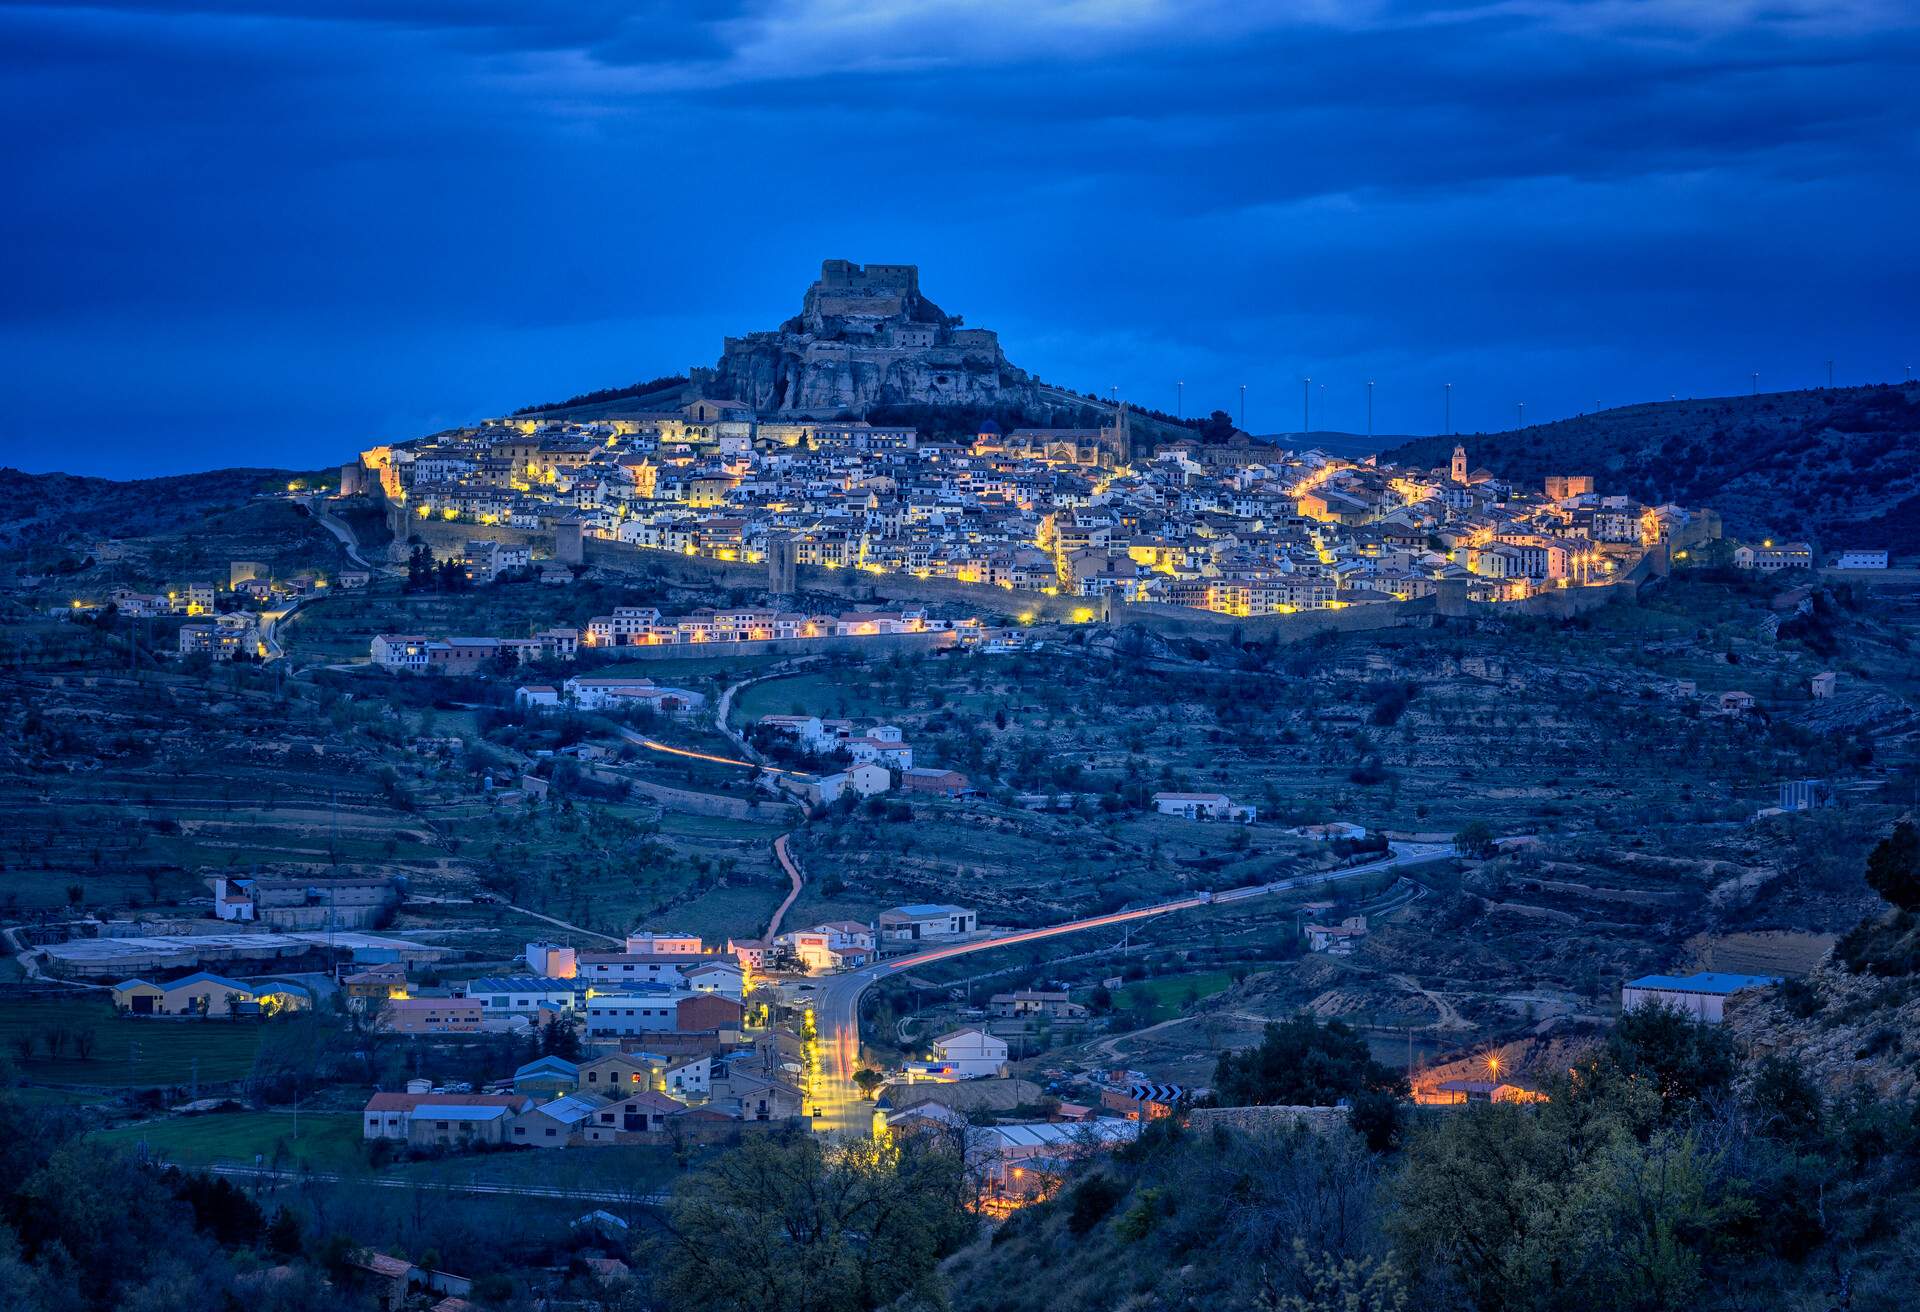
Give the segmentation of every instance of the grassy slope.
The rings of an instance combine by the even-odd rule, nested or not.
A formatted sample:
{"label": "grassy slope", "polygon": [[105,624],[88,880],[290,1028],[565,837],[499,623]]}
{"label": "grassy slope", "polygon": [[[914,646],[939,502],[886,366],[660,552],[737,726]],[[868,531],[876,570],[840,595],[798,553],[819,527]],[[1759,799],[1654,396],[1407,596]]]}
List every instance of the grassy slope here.
{"label": "grassy slope", "polygon": [[1623,492],[1655,503],[1668,501],[1720,510],[1730,535],[1815,535],[1828,546],[1858,543],[1890,547],[1920,531],[1920,385],[1832,389],[1689,400],[1631,406],[1508,432],[1418,439],[1385,452],[1385,460],[1428,466],[1444,465],[1457,439],[1465,445],[1473,465],[1530,485],[1551,474],[1592,474],[1602,492]]}
{"label": "grassy slope", "polygon": [[[106,992],[71,999],[9,998],[0,1001],[0,1049],[28,1078],[49,1083],[120,1087],[185,1085],[196,1075],[202,1083],[227,1082],[247,1075],[262,1039],[260,1022],[143,1020],[114,1015]],[[70,1044],[61,1059],[47,1057],[42,1037],[50,1029],[92,1030],[97,1044],[89,1060],[78,1059]],[[38,1045],[35,1056],[22,1062],[13,1045],[20,1036],[32,1036]]]}
{"label": "grassy slope", "polygon": [[149,1153],[182,1166],[200,1166],[226,1162],[250,1163],[257,1155],[270,1164],[277,1160],[323,1172],[350,1170],[365,1163],[360,1118],[356,1113],[304,1113],[297,1118],[285,1112],[236,1112],[180,1117],[129,1124],[95,1132],[97,1140],[125,1148],[143,1147]]}
{"label": "grassy slope", "polygon": [[[61,474],[29,474],[13,468],[0,468],[0,544],[11,545],[64,536],[77,524],[100,537],[134,537],[188,530],[210,513],[238,506],[257,493],[284,489],[289,479],[303,476],[286,470],[238,468],[131,481]],[[321,475],[305,475],[311,485]]]}

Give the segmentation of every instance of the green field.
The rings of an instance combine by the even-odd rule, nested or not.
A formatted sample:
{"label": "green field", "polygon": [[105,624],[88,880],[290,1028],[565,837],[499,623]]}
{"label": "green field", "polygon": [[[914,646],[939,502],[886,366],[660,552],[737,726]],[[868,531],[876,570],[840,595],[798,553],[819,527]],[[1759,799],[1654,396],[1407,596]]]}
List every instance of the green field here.
{"label": "green field", "polygon": [[[203,1084],[231,1081],[248,1075],[261,1042],[262,1021],[135,1019],[114,1014],[106,991],[75,998],[7,998],[0,1001],[0,1051],[30,1080],[56,1084],[109,1087],[184,1086],[196,1079]],[[48,1032],[91,1031],[95,1045],[88,1059],[77,1057],[71,1039],[60,1057],[49,1056],[44,1042]],[[24,1038],[34,1041],[33,1056],[23,1058],[18,1046]]]}
{"label": "green field", "polygon": [[742,690],[731,705],[731,719],[735,725],[749,723],[765,715],[802,713],[833,717],[894,719],[917,706],[919,715],[925,712],[924,696],[916,693],[922,678],[932,678],[943,690],[943,705],[954,711],[988,716],[999,699],[986,691],[968,692],[952,685],[952,681],[935,677],[942,667],[906,666],[915,682],[904,686],[890,686],[876,670],[865,667],[799,674],[767,680]]}
{"label": "green field", "polygon": [[1191,1000],[1200,1000],[1226,990],[1232,983],[1232,977],[1225,971],[1206,971],[1132,982],[1114,994],[1116,1008],[1143,1017],[1143,1023],[1156,1023],[1180,1015]]}
{"label": "green field", "polygon": [[616,661],[595,669],[595,673],[635,677],[647,677],[664,684],[714,678],[724,675],[738,677],[775,666],[793,658],[772,654],[737,654],[729,656],[669,658]]}
{"label": "green field", "polygon": [[180,1166],[201,1166],[227,1162],[250,1164],[257,1157],[268,1163],[323,1172],[349,1171],[366,1163],[359,1114],[333,1112],[301,1114],[251,1111],[185,1116],[121,1126],[94,1132],[97,1141],[130,1149],[139,1148]]}

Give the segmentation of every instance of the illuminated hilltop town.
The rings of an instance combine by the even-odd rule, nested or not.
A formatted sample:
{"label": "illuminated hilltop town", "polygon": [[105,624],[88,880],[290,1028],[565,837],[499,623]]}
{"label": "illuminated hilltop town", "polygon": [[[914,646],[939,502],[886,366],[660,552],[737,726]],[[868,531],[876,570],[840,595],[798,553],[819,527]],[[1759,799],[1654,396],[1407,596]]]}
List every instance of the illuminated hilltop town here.
{"label": "illuminated hilltop town", "polygon": [[805,565],[942,579],[1062,596],[1154,602],[1253,617],[1432,596],[1444,579],[1464,580],[1473,601],[1519,600],[1552,589],[1606,583],[1632,569],[1651,547],[1674,551],[1720,536],[1717,515],[1672,505],[1649,506],[1599,490],[1591,477],[1547,478],[1541,488],[1521,488],[1473,468],[1461,447],[1447,469],[1393,467],[1241,440],[1214,445],[1184,439],[1134,453],[1125,408],[1099,429],[1000,429],[989,421],[969,442],[926,440],[912,428],[768,418],[737,402],[697,399],[673,411],[584,422],[504,418],[409,446],[376,447],[344,472],[349,491],[376,478],[389,503],[418,518],[549,531],[576,522],[582,537],[721,562]]}
{"label": "illuminated hilltop town", "polygon": [[[728,339],[717,367],[696,370],[660,409],[601,404],[490,420],[413,443],[376,447],[342,470],[342,494],[383,494],[394,516],[519,529],[721,562],[768,565],[777,591],[791,591],[792,565],[949,580],[1057,596],[1188,607],[1245,617],[1417,600],[1458,579],[1470,601],[1506,601],[1623,578],[1651,548],[1674,552],[1720,535],[1718,516],[1673,505],[1645,506],[1580,476],[1548,477],[1540,487],[1520,487],[1473,468],[1463,447],[1445,468],[1396,467],[1259,442],[1220,420],[1207,431],[1047,386],[1008,363],[992,331],[968,328],[921,295],[916,267],[826,261],[800,312],[777,330]],[[989,418],[962,437],[867,421],[874,408],[944,407],[1073,418],[1092,427],[1003,427]]]}

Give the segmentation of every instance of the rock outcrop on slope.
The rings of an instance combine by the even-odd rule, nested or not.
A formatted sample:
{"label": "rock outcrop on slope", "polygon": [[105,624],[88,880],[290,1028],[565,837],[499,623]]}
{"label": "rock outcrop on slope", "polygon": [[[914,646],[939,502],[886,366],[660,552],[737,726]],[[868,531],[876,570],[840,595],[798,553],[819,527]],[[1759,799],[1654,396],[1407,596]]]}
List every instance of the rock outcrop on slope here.
{"label": "rock outcrop on slope", "polygon": [[694,371],[692,383],[708,395],[744,401],[762,415],[829,417],[845,412],[860,414],[877,405],[1023,405],[1039,401],[1041,388],[1027,373],[1008,363],[994,331],[963,326],[961,317],[947,314],[921,293],[917,265],[860,265],[844,260],[826,260],[819,279],[806,291],[801,313],[776,330],[727,339],[716,369]]}

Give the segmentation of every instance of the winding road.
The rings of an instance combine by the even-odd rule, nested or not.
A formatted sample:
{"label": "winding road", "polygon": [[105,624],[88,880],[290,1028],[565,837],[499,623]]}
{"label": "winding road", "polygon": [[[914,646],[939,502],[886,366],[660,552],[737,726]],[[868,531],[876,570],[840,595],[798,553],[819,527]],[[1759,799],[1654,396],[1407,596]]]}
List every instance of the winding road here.
{"label": "winding road", "polygon": [[1034,929],[1014,931],[984,939],[946,945],[822,979],[811,994],[821,1053],[819,1087],[812,1091],[810,1111],[816,1131],[827,1134],[865,1133],[869,1112],[851,1078],[859,1065],[859,1004],[866,990],[881,979],[949,958],[1198,908],[1322,886],[1395,868],[1445,859],[1454,854],[1451,845],[1435,843],[1392,843],[1390,856],[1364,864],[1211,894],[1203,894]]}
{"label": "winding road", "polygon": [[361,554],[356,538],[349,526],[336,518],[325,508],[323,499],[318,493],[305,498],[303,502],[309,513],[317,522],[339,540],[349,558],[358,566],[374,574],[400,572],[384,564],[372,564]]}
{"label": "winding road", "polygon": [[780,931],[780,927],[785,914],[800,894],[804,885],[803,872],[797,861],[790,853],[788,843],[792,833],[784,833],[775,839],[773,845],[774,852],[790,881],[790,891],[773,913],[763,937],[770,942]]}

